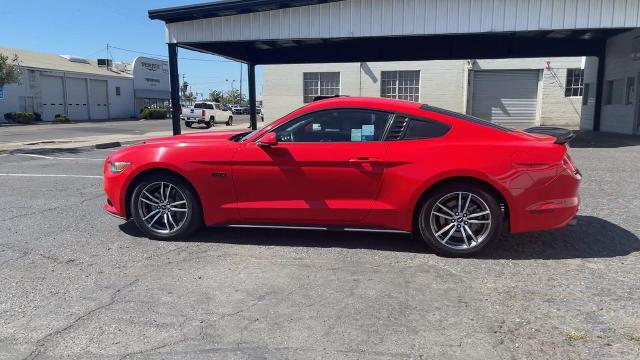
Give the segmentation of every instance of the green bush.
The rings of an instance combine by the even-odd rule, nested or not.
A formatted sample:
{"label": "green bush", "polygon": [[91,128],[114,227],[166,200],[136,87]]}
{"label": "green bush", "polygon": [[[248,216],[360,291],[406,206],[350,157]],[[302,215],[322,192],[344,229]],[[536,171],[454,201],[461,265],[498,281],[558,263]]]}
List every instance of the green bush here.
{"label": "green bush", "polygon": [[70,119],[65,115],[60,114],[56,114],[55,116],[55,120],[53,121],[60,123],[70,123]]}
{"label": "green bush", "polygon": [[36,121],[40,121],[41,119],[40,115],[37,116],[30,112],[13,112],[4,114],[4,118],[8,121],[13,123],[22,124],[30,124]]}
{"label": "green bush", "polygon": [[168,114],[166,109],[143,109],[140,114],[140,118],[145,119],[166,119]]}

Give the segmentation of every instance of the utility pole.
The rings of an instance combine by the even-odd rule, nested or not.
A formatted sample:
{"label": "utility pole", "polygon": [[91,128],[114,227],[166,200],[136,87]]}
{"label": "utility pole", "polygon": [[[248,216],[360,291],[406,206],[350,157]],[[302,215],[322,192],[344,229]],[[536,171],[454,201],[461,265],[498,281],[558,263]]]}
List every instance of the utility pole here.
{"label": "utility pole", "polygon": [[240,83],[239,87],[240,97],[240,102],[242,105],[242,96],[243,78],[243,67],[241,62],[240,64]]}

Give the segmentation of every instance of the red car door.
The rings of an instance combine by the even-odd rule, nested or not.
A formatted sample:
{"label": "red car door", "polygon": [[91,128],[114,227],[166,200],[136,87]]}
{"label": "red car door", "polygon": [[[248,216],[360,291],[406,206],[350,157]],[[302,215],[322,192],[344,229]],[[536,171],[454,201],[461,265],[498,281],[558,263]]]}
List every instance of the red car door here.
{"label": "red car door", "polygon": [[391,118],[390,114],[375,111],[352,109],[333,109],[307,114],[286,123],[274,130],[278,143],[274,146],[260,146],[259,141],[247,143],[238,150],[233,162],[233,177],[238,200],[237,210],[240,220],[293,224],[307,223],[346,224],[357,222],[365,217],[375,201],[381,186],[387,156],[385,142],[381,141],[388,122]]}

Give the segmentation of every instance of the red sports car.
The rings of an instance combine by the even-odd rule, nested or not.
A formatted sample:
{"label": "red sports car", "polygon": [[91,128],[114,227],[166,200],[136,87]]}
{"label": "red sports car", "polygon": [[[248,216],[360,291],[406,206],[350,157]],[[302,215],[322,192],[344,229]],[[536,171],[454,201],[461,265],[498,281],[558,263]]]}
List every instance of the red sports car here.
{"label": "red sports car", "polygon": [[196,133],[152,140],[122,149],[107,158],[104,167],[104,185],[107,196],[105,210],[124,219],[132,219],[149,238],[170,240],[186,237],[203,224],[210,226],[244,225],[261,226],[292,226],[352,230],[396,231],[416,234],[441,255],[460,256],[478,252],[506,230],[515,233],[562,228],[574,220],[579,204],[578,189],[581,176],[567,152],[572,132],[554,128],[535,128],[525,131],[513,130],[469,116],[413,102],[374,98],[341,97],[314,102],[255,132],[223,131]]}

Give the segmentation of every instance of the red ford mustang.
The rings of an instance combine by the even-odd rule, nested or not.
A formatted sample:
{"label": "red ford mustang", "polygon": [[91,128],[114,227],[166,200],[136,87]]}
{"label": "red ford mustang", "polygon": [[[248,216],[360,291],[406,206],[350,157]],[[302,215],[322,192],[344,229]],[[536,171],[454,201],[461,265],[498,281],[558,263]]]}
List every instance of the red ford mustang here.
{"label": "red ford mustang", "polygon": [[527,131],[512,130],[472,117],[413,102],[373,98],[342,97],[317,101],[290,114],[259,131],[248,133],[229,131],[204,132],[151,140],[121,150],[108,157],[104,166],[104,185],[107,196],[105,210],[123,219],[132,219],[145,234],[154,239],[176,239],[186,237],[203,224],[214,226],[236,225],[303,226],[350,230],[383,230],[415,233],[441,255],[460,256],[477,252],[506,230],[515,233],[564,227],[575,219],[579,203],[577,192],[581,176],[567,152],[572,133],[552,128],[534,128]]}

